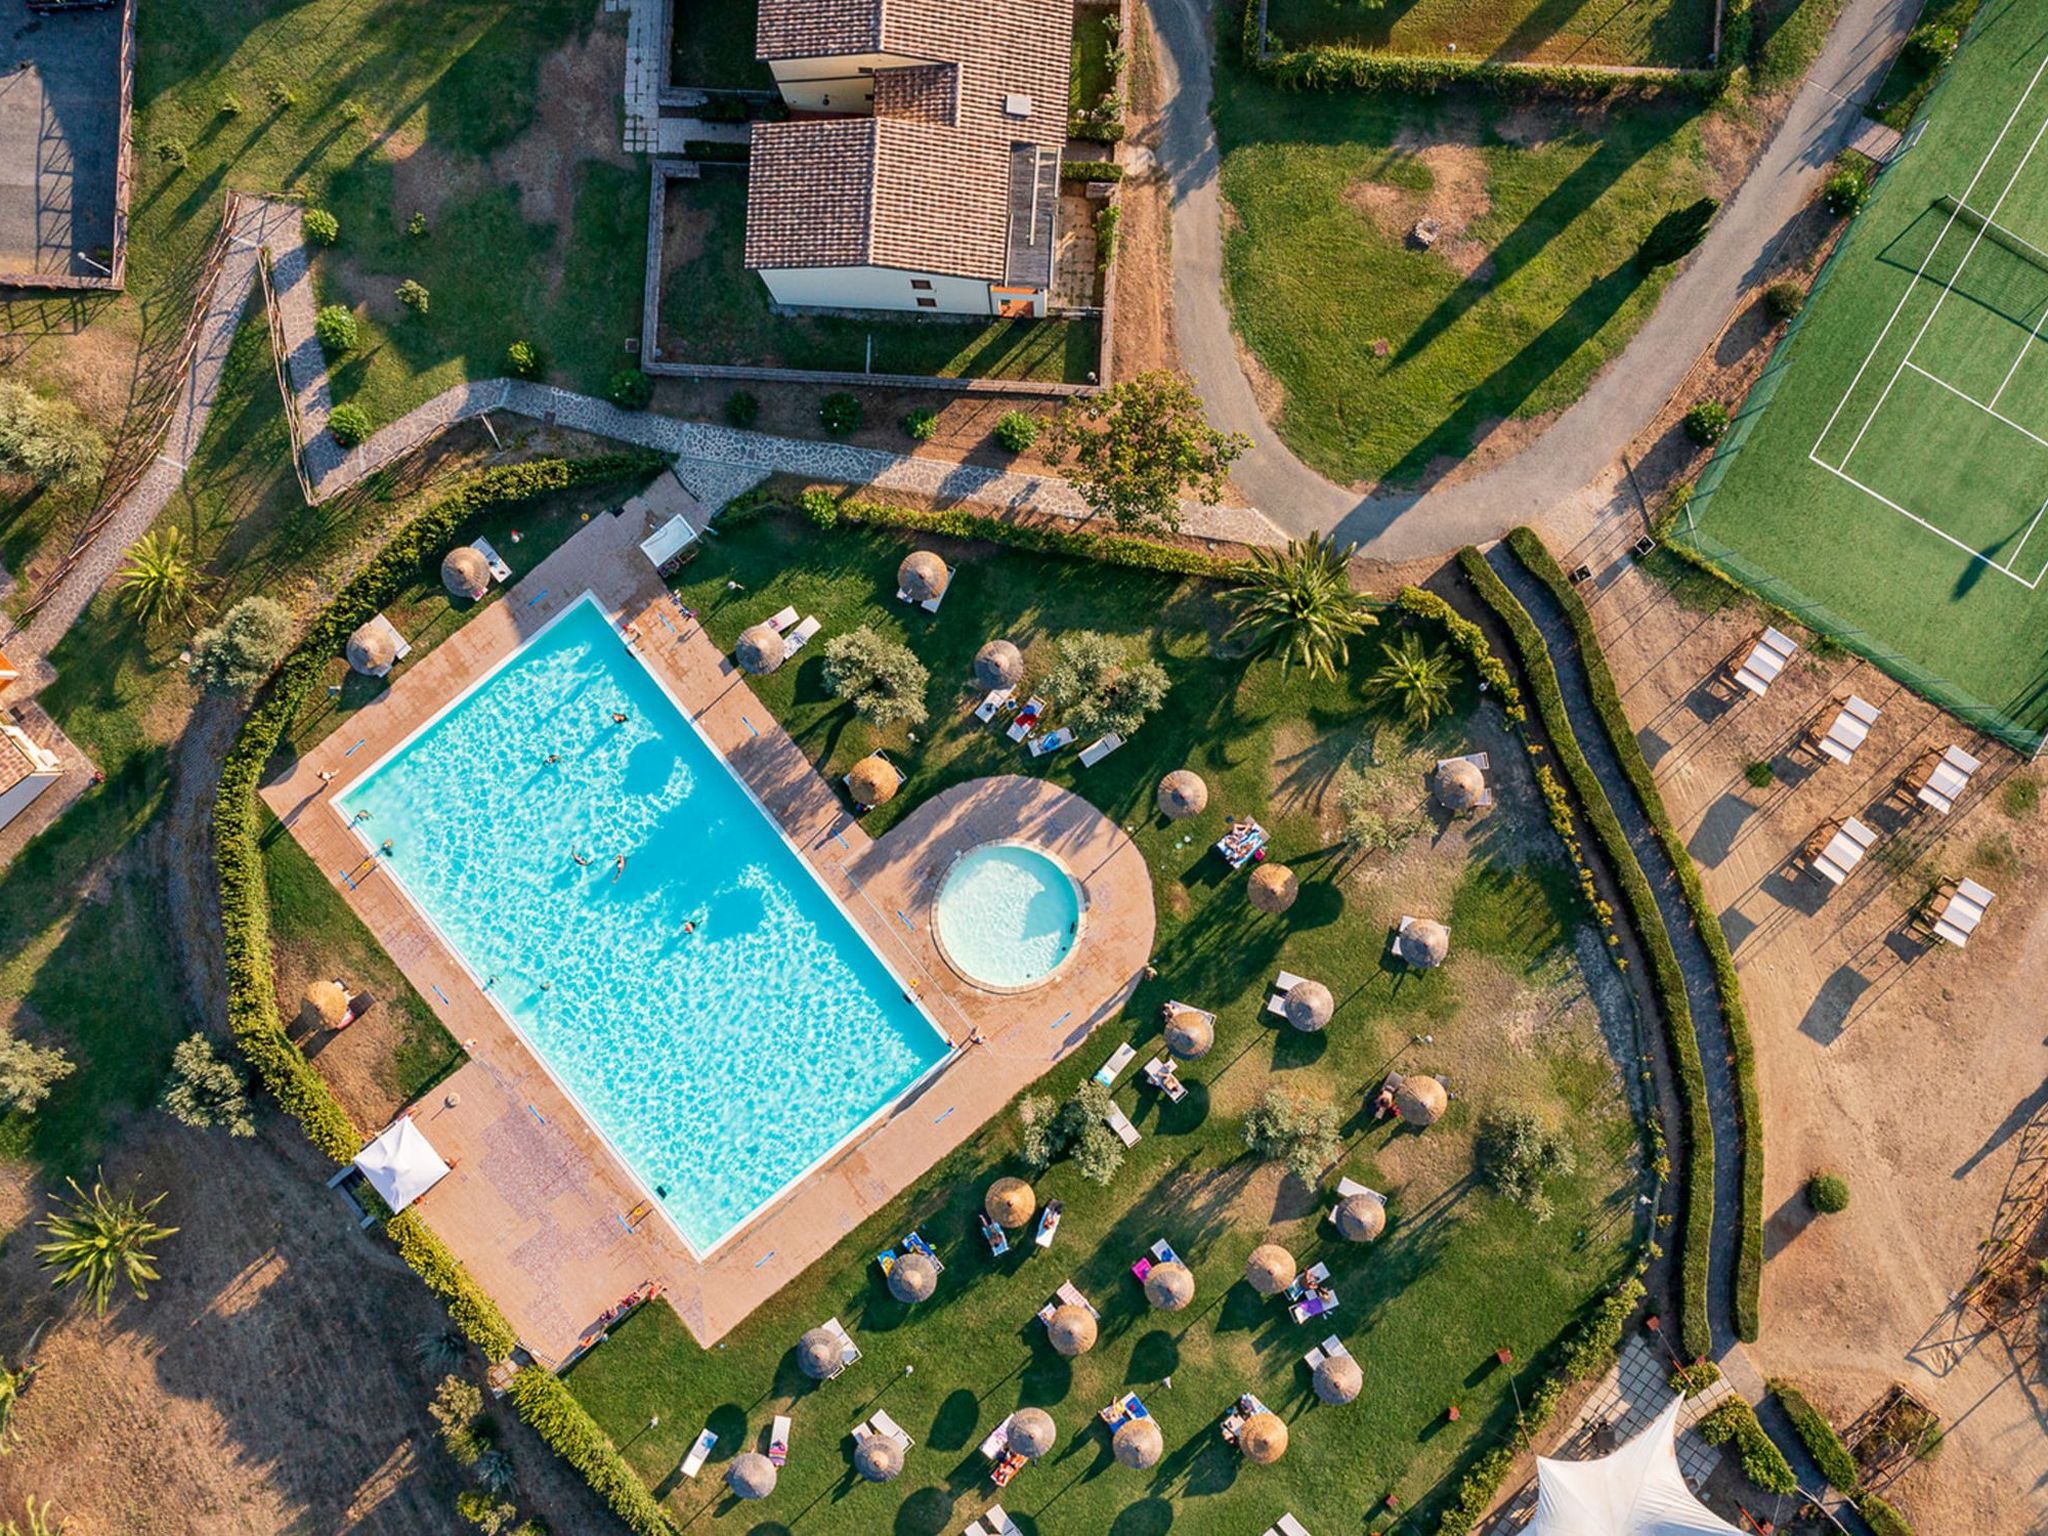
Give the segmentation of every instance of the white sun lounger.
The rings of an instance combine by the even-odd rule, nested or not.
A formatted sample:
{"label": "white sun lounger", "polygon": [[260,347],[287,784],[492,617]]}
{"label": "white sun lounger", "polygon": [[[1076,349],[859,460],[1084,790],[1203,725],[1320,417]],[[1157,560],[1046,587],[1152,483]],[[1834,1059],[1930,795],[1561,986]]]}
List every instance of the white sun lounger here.
{"label": "white sun lounger", "polygon": [[1744,662],[1735,671],[1735,681],[1752,693],[1761,697],[1782,671],[1786,663],[1798,648],[1797,643],[1772,627],[1767,627]]}
{"label": "white sun lounger", "polygon": [[480,537],[472,542],[471,548],[483,557],[487,568],[494,579],[501,583],[509,582],[513,576],[512,570],[486,538]]}
{"label": "white sun lounger", "polygon": [[1061,1303],[1080,1307],[1099,1318],[1099,1312],[1070,1279],[1061,1283],[1056,1292],[1056,1296]]}
{"label": "white sun lounger", "polygon": [[1178,1080],[1171,1057],[1162,1054],[1143,1069],[1143,1076],[1146,1082],[1164,1094],[1171,1101],[1177,1103],[1187,1098],[1188,1089]]}
{"label": "white sun lounger", "polygon": [[1882,712],[1858,696],[1852,695],[1845,703],[1823,737],[1817,743],[1819,751],[1838,762],[1848,763],[1867,737],[1869,730]]}
{"label": "white sun lounger", "polygon": [[801,650],[821,629],[821,622],[816,616],[808,616],[785,636],[785,655],[792,655]]}
{"label": "white sun lounger", "polygon": [[1926,782],[1917,792],[1917,799],[1945,815],[1949,813],[1974,774],[1981,766],[1980,761],[1959,747],[1953,745],[1947,748],[1931,772]]}
{"label": "white sun lounger", "polygon": [[937,596],[920,602],[912,598],[907,589],[900,588],[896,594],[899,601],[913,604],[930,613],[936,613],[950,589],[955,568],[946,565],[946,581]]}
{"label": "white sun lounger", "polygon": [[1965,946],[1968,938],[1982,921],[1986,908],[1994,898],[1993,892],[1971,880],[1963,879],[1958,882],[1956,890],[1948,897],[1934,925],[1936,934],[1945,941],[1959,948]]}
{"label": "white sun lounger", "polygon": [[798,614],[794,606],[786,606],[765,621],[767,626],[779,634],[798,624]]}
{"label": "white sun lounger", "polygon": [[1876,838],[1876,833],[1856,818],[1850,816],[1812,861],[1812,867],[1832,884],[1840,885],[1855,868]]}
{"label": "white sun lounger", "polygon": [[1122,1044],[1093,1076],[1095,1081],[1107,1087],[1114,1087],[1117,1078],[1136,1056],[1136,1047],[1128,1041]]}
{"label": "white sun lounger", "polygon": [[900,1427],[884,1410],[876,1409],[873,1413],[870,1420],[876,1431],[894,1440],[906,1451],[910,1450],[915,1443],[911,1436]]}
{"label": "white sun lounger", "polygon": [[1340,1176],[1337,1186],[1337,1193],[1340,1200],[1356,1195],[1365,1195],[1385,1206],[1387,1196],[1345,1176]]}
{"label": "white sun lounger", "polygon": [[1276,1529],[1280,1536],[1310,1536],[1309,1532],[1290,1512],[1282,1515],[1276,1525]]}
{"label": "white sun lounger", "polygon": [[1097,739],[1080,753],[1080,762],[1083,767],[1091,767],[1116,750],[1123,744],[1123,739],[1115,733],[1109,733]]}
{"label": "white sun lounger", "polygon": [[1278,973],[1273,984],[1273,990],[1266,1003],[1266,1011],[1277,1016],[1286,1017],[1285,1002],[1285,994],[1301,983],[1303,979],[1283,970]]}
{"label": "white sun lounger", "polygon": [[1135,1147],[1141,1138],[1141,1134],[1119,1107],[1112,1102],[1104,1117],[1106,1122],[1126,1147]]}
{"label": "white sun lounger", "polygon": [[1303,1355],[1304,1362],[1312,1372],[1327,1358],[1340,1357],[1348,1357],[1349,1352],[1337,1336],[1333,1335],[1326,1338],[1319,1346],[1313,1347]]}
{"label": "white sun lounger", "polygon": [[985,723],[992,721],[999,710],[1014,698],[1015,691],[1014,687],[1004,687],[987,692],[981,704],[974,710],[975,718]]}
{"label": "white sun lounger", "polygon": [[991,1461],[999,1460],[1007,1448],[1008,1433],[1014,1414],[1004,1418],[981,1443],[979,1449],[984,1458]]}
{"label": "white sun lounger", "polygon": [[821,1326],[835,1337],[841,1346],[842,1354],[841,1371],[862,1359],[861,1351],[835,1315],[830,1318]]}
{"label": "white sun lounger", "polygon": [[1075,733],[1069,728],[1062,727],[1038,737],[1029,744],[1029,751],[1034,758],[1062,749],[1071,744],[1075,738]]}
{"label": "white sun lounger", "polygon": [[1047,702],[1035,695],[1019,710],[1018,716],[1007,729],[1009,739],[1016,742],[1024,742],[1042,721]]}
{"label": "white sun lounger", "polygon": [[707,1427],[700,1433],[680,1467],[682,1475],[694,1479],[700,1472],[710,1452],[718,1440],[717,1434]]}
{"label": "white sun lounger", "polygon": [[779,1467],[785,1464],[788,1456],[792,1419],[788,1416],[775,1416],[772,1422],[768,1455],[771,1462]]}
{"label": "white sun lounger", "polygon": [[1000,1504],[992,1504],[982,1517],[987,1522],[992,1536],[1021,1536],[1021,1530]]}

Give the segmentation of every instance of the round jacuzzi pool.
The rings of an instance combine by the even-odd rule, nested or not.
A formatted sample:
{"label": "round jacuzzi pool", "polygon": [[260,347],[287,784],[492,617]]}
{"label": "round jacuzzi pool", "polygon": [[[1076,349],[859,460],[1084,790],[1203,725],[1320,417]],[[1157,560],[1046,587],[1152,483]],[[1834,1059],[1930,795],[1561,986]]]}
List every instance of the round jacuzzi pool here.
{"label": "round jacuzzi pool", "polygon": [[1063,867],[1048,854],[1015,842],[985,844],[959,856],[942,881],[935,905],[935,932],[942,955],[969,981],[993,991],[1023,990],[1044,981],[1062,964],[1077,939],[1083,909],[1079,889]]}

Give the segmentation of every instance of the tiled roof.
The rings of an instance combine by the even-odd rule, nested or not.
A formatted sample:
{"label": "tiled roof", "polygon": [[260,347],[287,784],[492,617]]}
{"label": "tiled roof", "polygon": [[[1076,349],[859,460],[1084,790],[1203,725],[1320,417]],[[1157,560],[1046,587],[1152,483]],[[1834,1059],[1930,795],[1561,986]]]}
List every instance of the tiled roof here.
{"label": "tiled roof", "polygon": [[874,116],[948,127],[958,126],[960,71],[956,64],[937,64],[924,66],[886,69],[874,75]]}
{"label": "tiled roof", "polygon": [[757,15],[756,55],[762,59],[795,58],[871,52],[880,50],[884,0],[760,0]]}
{"label": "tiled roof", "polygon": [[853,266],[869,264],[877,121],[866,117],[827,121],[756,122],[752,132],[744,263],[750,268]]}
{"label": "tiled roof", "polygon": [[10,790],[42,769],[42,764],[31,758],[24,745],[27,739],[11,730],[0,734],[0,794]]}

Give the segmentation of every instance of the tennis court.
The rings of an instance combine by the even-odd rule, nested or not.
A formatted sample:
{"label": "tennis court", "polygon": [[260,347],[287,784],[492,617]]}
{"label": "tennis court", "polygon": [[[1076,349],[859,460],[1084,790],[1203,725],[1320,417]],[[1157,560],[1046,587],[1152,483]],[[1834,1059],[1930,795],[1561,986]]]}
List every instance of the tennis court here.
{"label": "tennis court", "polygon": [[2048,730],[2048,0],[2007,0],[1987,7],[1954,65],[1742,410],[1674,534],[1733,575],[2008,743],[2033,751]]}

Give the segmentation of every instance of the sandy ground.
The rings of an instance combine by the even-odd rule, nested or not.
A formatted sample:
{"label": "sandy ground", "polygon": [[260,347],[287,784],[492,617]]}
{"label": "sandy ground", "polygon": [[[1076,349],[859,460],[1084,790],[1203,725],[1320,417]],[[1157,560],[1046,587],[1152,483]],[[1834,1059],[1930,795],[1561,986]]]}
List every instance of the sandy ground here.
{"label": "sandy ground", "polygon": [[[2041,1158],[2048,1153],[2048,1059],[2033,1000],[2048,986],[2048,816],[2006,812],[2005,787],[2031,770],[1860,662],[1802,652],[1764,699],[1733,703],[1706,683],[1762,617],[1704,581],[1683,585],[1684,604],[1612,548],[1606,556],[1581,546],[1565,562],[1592,561],[1600,587],[1592,606],[1632,720],[1734,946],[1756,1043],[1766,1134],[1767,1260],[1758,1364],[1798,1381],[1841,1428],[1852,1424],[1896,1381],[1942,1415],[1948,1435],[1939,1457],[1911,1468],[1886,1490],[1922,1531],[2024,1532],[2048,1529],[2048,1385],[2035,1361],[2032,1307],[2008,1339],[1952,1298],[1972,1281],[1993,1231],[2038,1241]],[[1908,916],[1939,877],[1971,876],[1998,894],[1968,950],[1931,947],[1912,931]],[[1925,751],[1959,743],[1985,760],[1964,802],[1946,819],[1897,796],[1898,779]],[[1881,834],[1872,856],[1836,891],[1788,862],[1821,823],[1855,814]],[[1832,764],[1799,748],[1806,729],[1851,690],[1885,711],[1851,765]],[[1803,1181],[1823,1168],[1848,1177],[1854,1201],[1846,1213],[1816,1218],[1803,1199]],[[1744,769],[1763,761],[1775,771],[1768,789],[1750,787]]]}
{"label": "sandy ground", "polygon": [[1170,211],[1166,176],[1157,168],[1161,82],[1156,61],[1157,48],[1149,13],[1141,6],[1134,11],[1136,30],[1131,65],[1127,133],[1122,157],[1128,168],[1121,192],[1122,213],[1112,332],[1111,379],[1126,379],[1154,369],[1178,370],[1180,364],[1173,332]]}

